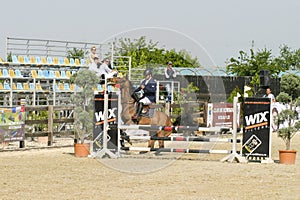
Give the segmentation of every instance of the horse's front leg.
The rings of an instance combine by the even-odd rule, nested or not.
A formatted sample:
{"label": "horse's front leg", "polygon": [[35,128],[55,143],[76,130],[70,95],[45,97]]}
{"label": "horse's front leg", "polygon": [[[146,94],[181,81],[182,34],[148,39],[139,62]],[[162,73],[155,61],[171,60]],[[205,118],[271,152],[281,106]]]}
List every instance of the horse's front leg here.
{"label": "horse's front leg", "polygon": [[[158,140],[159,146],[159,148],[164,148],[164,140]],[[163,132],[163,130],[162,132],[161,130],[157,132],[157,136],[160,137],[164,137]]]}
{"label": "horse's front leg", "polygon": [[[148,143],[148,147],[150,148],[154,148],[155,142],[155,140],[149,140]],[[150,136],[152,136],[156,135],[156,132],[150,131]]]}

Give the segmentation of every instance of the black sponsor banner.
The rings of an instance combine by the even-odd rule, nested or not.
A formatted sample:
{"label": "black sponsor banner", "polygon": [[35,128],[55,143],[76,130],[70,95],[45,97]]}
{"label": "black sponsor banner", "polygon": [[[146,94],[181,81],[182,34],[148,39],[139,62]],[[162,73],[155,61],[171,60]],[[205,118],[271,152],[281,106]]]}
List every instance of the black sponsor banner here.
{"label": "black sponsor banner", "polygon": [[[109,127],[108,134],[108,136],[110,139],[107,145],[108,150],[109,149],[117,149],[117,133],[118,129],[117,125],[118,107],[118,96],[115,94],[112,93],[108,94],[108,106],[107,119]],[[98,94],[96,95],[95,96],[95,102],[94,123],[93,140],[95,141],[93,147],[93,151],[97,151],[101,149],[102,149],[103,138],[102,135],[104,120],[104,94]]]}
{"label": "black sponsor banner", "polygon": [[270,157],[270,112],[271,102],[269,98],[245,98],[244,109],[244,113],[243,126],[244,124],[243,133],[243,143],[242,154],[249,159],[256,157],[261,157],[265,158]]}

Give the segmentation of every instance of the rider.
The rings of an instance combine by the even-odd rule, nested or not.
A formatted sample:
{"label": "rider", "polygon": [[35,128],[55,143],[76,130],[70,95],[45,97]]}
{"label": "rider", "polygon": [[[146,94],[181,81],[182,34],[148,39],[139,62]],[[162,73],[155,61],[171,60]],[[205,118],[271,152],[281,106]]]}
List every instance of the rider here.
{"label": "rider", "polygon": [[142,98],[140,99],[135,99],[138,101],[137,106],[136,112],[132,117],[132,119],[138,119],[143,108],[143,105],[149,105],[156,102],[156,82],[152,77],[152,71],[148,69],[144,71],[144,75],[145,79],[142,80],[141,85],[134,91],[137,92],[143,92],[144,94]]}

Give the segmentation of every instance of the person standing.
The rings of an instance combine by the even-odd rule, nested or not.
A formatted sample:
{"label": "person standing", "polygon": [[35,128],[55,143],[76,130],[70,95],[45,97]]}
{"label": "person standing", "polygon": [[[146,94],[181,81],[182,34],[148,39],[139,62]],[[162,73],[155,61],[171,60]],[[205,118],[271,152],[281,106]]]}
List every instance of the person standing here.
{"label": "person standing", "polygon": [[262,97],[269,98],[270,98],[272,103],[276,102],[275,97],[272,93],[271,88],[269,87],[267,88],[266,89],[266,94]]}
{"label": "person standing", "polygon": [[94,58],[97,57],[99,58],[97,54],[96,55],[96,50],[97,50],[95,46],[93,46],[92,48],[91,46],[90,53],[88,59],[88,63],[90,64],[94,62]]}
{"label": "person standing", "polygon": [[172,67],[173,65],[171,61],[169,61],[166,68],[165,69],[165,78],[168,80],[174,80],[172,79],[176,78],[176,72]]}
{"label": "person standing", "polygon": [[[170,60],[167,64],[167,67],[165,69],[165,76],[166,80],[170,80],[171,82],[172,84],[172,82],[176,77],[176,72],[172,67],[173,65],[171,61]],[[166,89],[167,94],[166,99],[166,103],[171,102],[172,97],[172,93],[170,83],[167,83],[165,87]]]}
{"label": "person standing", "polygon": [[135,98],[135,99],[137,102],[136,113],[131,118],[135,120],[139,118],[144,105],[149,105],[156,102],[156,81],[153,79],[151,70],[148,69],[144,71],[144,78],[141,83],[141,85],[134,91],[134,95],[136,93],[143,93],[143,96],[140,98]]}

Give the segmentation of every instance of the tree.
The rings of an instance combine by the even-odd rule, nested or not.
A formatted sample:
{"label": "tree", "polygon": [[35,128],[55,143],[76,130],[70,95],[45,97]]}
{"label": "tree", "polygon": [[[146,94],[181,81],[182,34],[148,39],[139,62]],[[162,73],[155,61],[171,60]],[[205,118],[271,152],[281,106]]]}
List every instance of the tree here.
{"label": "tree", "polygon": [[252,79],[249,86],[253,88],[253,91],[254,95],[257,91],[254,88],[260,83],[260,79],[259,74],[262,69],[268,70],[270,71],[270,75],[274,77],[278,77],[279,73],[283,70],[276,64],[273,57],[272,56],[271,50],[263,49],[259,50],[255,53],[253,49],[250,49],[250,55],[243,51],[239,51],[239,56],[236,58],[230,58],[229,63],[226,68],[227,73],[234,75],[241,76],[252,76]]}
{"label": "tree", "polygon": [[99,77],[92,71],[84,69],[77,72],[75,79],[74,77],[74,82],[77,86],[81,87],[81,91],[79,91],[71,95],[71,102],[76,106],[74,110],[75,116],[74,126],[76,134],[76,139],[79,139],[81,143],[92,134],[93,130],[93,126],[94,96],[94,88],[96,88],[99,81]]}
{"label": "tree", "polygon": [[[115,55],[120,56],[131,56],[132,68],[150,68],[159,65],[165,65],[169,61],[173,61],[173,66],[182,67],[199,67],[200,65],[197,58],[193,58],[186,50],[181,50],[177,53],[175,49],[167,50],[158,47],[158,42],[154,42],[151,40],[147,41],[145,36],[141,36],[140,38],[136,39],[125,38],[121,38],[117,41],[114,42],[114,49]],[[126,61],[121,59],[119,62],[123,63]]]}
{"label": "tree", "polygon": [[297,68],[300,69],[300,49],[298,49],[294,50],[286,45],[282,45],[281,47],[280,45],[280,55],[275,60],[276,64],[282,67],[285,71],[289,69],[293,69]]}
{"label": "tree", "polygon": [[73,48],[72,50],[68,50],[67,53],[67,58],[70,59],[70,58],[77,59],[75,58],[79,59],[83,59],[88,52],[84,52],[84,51],[83,49]]}
{"label": "tree", "polygon": [[296,111],[296,106],[300,106],[300,76],[298,76],[294,74],[286,74],[282,76],[281,81],[281,90],[280,94],[276,97],[277,101],[290,104],[289,105],[289,109],[285,110],[284,110],[280,113],[279,114],[279,123],[283,124],[283,125],[278,131],[278,136],[281,137],[284,141],[286,145],[286,150],[290,150],[291,146],[290,142],[292,138],[296,133],[296,132],[300,130],[300,121],[296,121],[298,113]]}

